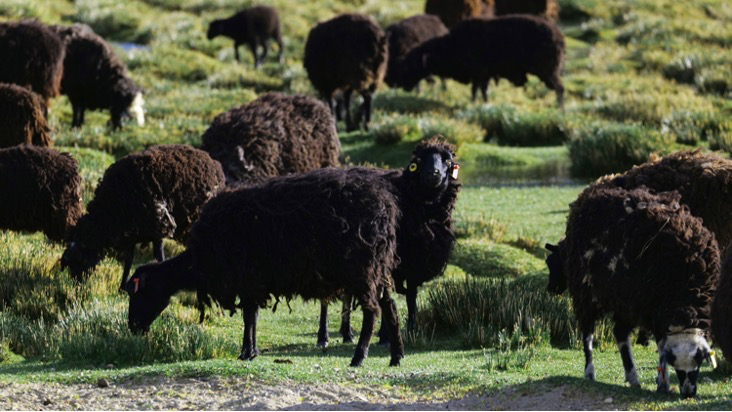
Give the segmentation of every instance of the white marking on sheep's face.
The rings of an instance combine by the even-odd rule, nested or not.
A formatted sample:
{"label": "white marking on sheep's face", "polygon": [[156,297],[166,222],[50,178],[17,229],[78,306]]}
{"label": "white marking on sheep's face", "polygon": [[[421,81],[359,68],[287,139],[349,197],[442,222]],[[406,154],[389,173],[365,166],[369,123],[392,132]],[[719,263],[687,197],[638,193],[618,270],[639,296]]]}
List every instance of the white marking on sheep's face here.
{"label": "white marking on sheep's face", "polygon": [[697,379],[702,362],[709,357],[710,348],[705,338],[699,329],[693,329],[692,330],[668,335],[663,339],[661,347],[658,351],[662,351],[667,362],[675,368],[679,380],[680,392],[683,397],[691,397],[696,394],[697,386]]}
{"label": "white marking on sheep's face", "polygon": [[135,118],[139,126],[143,126],[145,122],[144,111],[144,99],[141,92],[138,92],[132,102],[128,110],[131,115]]}

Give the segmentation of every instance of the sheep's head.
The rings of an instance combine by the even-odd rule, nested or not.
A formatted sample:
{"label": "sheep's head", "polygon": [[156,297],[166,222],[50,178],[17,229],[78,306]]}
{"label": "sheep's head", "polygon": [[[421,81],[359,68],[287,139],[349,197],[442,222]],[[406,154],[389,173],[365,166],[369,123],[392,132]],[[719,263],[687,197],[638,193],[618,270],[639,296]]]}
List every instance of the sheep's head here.
{"label": "sheep's head", "polygon": [[207,40],[211,40],[220,35],[220,27],[223,21],[219,20],[213,20],[209,25],[207,33]]}
{"label": "sheep's head", "polygon": [[686,398],[695,397],[697,389],[697,381],[702,363],[706,360],[716,367],[716,361],[702,330],[698,329],[688,329],[677,332],[671,332],[658,342],[659,364],[657,382],[657,391],[667,393],[669,389],[667,366],[669,364],[675,368],[682,397]]}
{"label": "sheep's head", "polygon": [[111,117],[109,123],[111,127],[116,129],[121,127],[121,122],[122,118],[126,118],[133,117],[139,126],[143,126],[145,122],[144,113],[144,101],[142,89],[135,84],[130,78],[120,78],[113,88],[112,103],[110,109],[110,113]]}
{"label": "sheep's head", "polygon": [[162,264],[153,263],[141,266],[134,273],[125,286],[125,289],[129,296],[130,300],[128,314],[128,326],[131,331],[136,334],[148,332],[152,323],[162,312],[169,304],[171,294],[166,294],[164,290],[165,285],[160,282],[155,282],[153,278]]}
{"label": "sheep's head", "polygon": [[563,293],[567,289],[566,278],[564,274],[560,254],[561,241],[559,245],[546,244],[545,248],[551,252],[547,257],[545,261],[549,270],[549,280],[547,289],[550,293],[559,294]]}
{"label": "sheep's head", "polygon": [[459,164],[454,161],[454,147],[438,138],[433,138],[419,144],[414,150],[412,159],[404,172],[410,182],[423,194],[438,194],[446,190],[449,185],[451,180],[457,179],[458,175]]}
{"label": "sheep's head", "polygon": [[61,258],[61,269],[69,268],[68,269],[73,278],[80,281],[87,274],[98,264],[101,259],[101,252],[84,244],[79,242],[72,241],[67,244],[67,246]]}
{"label": "sheep's head", "polygon": [[407,91],[413,90],[421,80],[432,74],[429,69],[430,65],[431,55],[423,50],[422,47],[418,47],[409,52],[396,72],[395,81],[400,87]]}

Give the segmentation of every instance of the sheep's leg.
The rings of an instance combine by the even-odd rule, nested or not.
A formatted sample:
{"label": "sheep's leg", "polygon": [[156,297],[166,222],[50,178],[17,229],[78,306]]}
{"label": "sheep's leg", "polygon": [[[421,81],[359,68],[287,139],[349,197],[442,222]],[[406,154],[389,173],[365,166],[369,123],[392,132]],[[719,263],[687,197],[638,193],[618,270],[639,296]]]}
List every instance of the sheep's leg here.
{"label": "sheep's leg", "polygon": [[81,106],[72,104],[72,128],[74,128],[81,127],[83,123],[84,119],[84,108]]}
{"label": "sheep's leg", "polygon": [[123,274],[120,286],[120,291],[124,292],[131,268],[134,256],[134,252],[135,248],[133,244],[129,249],[124,252],[123,270]]}
{"label": "sheep's leg", "polygon": [[377,315],[376,311],[368,308],[362,302],[363,314],[363,322],[358,343],[350,366],[361,366],[364,358],[368,356],[369,345],[375,324],[375,316]]}
{"label": "sheep's leg", "polygon": [[417,295],[417,287],[413,288],[407,288],[406,298],[408,311],[407,324],[407,332],[411,333],[415,332],[416,328],[416,323],[417,301],[416,303]]}
{"label": "sheep's leg", "polygon": [[670,390],[669,383],[669,377],[667,364],[666,353],[661,348],[664,346],[665,338],[657,341],[657,345],[659,356],[658,374],[656,379],[657,385],[657,392],[659,393],[668,394]]}
{"label": "sheep's leg", "polygon": [[447,86],[446,79],[444,77],[440,77],[442,91],[447,91]]}
{"label": "sheep's leg", "polygon": [[239,43],[235,41],[234,44],[234,50],[235,60],[238,62],[240,62],[240,58],[238,48],[239,50],[240,43]]}
{"label": "sheep's leg", "polygon": [[352,90],[349,89],[343,92],[343,104],[345,111],[346,130],[350,132],[356,129],[353,123],[350,107],[351,102]]}
{"label": "sheep's leg", "polygon": [[265,60],[268,54],[268,40],[269,39],[265,38],[261,40],[261,45],[263,49],[263,52],[260,59],[261,59],[262,63]]}
{"label": "sheep's leg", "polygon": [[247,305],[244,310],[244,335],[242,349],[239,359],[242,360],[253,360],[259,353],[256,344],[256,326],[258,315],[258,306],[254,305]]}
{"label": "sheep's leg", "polygon": [[590,327],[583,329],[582,333],[583,349],[585,357],[585,378],[594,381],[595,379],[595,370],[592,357],[593,359],[592,351],[593,353],[594,322]]}
{"label": "sheep's leg", "polygon": [[363,98],[363,102],[362,107],[363,118],[364,130],[367,131],[369,130],[368,127],[371,117],[372,101],[372,91],[365,91],[361,93]]}
{"label": "sheep's leg", "polygon": [[400,366],[400,361],[404,356],[404,347],[401,335],[400,334],[398,313],[395,302],[393,300],[390,296],[388,290],[384,290],[382,297],[379,302],[383,314],[382,317],[382,326],[386,323],[389,337],[391,357],[390,366]]}
{"label": "sheep's leg", "polygon": [[257,49],[257,41],[256,39],[249,42],[249,47],[254,57],[255,65],[255,69],[259,67],[261,63],[259,56],[258,58]]}
{"label": "sheep's leg", "polygon": [[488,87],[488,82],[485,82],[480,84],[480,88],[483,99],[486,104],[488,101],[488,97],[487,93]]}
{"label": "sheep's leg", "polygon": [[278,31],[275,36],[275,40],[278,46],[278,52],[277,59],[279,63],[283,63],[283,43],[281,35],[282,34]]}
{"label": "sheep's leg", "polygon": [[153,248],[153,254],[155,259],[159,262],[163,262],[165,259],[165,255],[164,250],[163,243],[162,239],[157,239],[152,242]]}
{"label": "sheep's leg", "polygon": [[472,82],[471,87],[471,102],[473,102],[474,103],[476,99],[478,88],[479,87],[477,83],[478,82]]}
{"label": "sheep's leg", "polygon": [[631,329],[624,323],[615,319],[615,324],[613,332],[623,364],[625,372],[625,381],[631,384],[631,386],[640,387],[640,383],[634,362],[631,349],[631,345],[629,337]]}
{"label": "sheep's leg", "polygon": [[351,326],[350,320],[351,306],[353,298],[351,295],[346,294],[343,297],[341,317],[341,325],[339,331],[343,339],[343,343],[353,343],[353,330]]}
{"label": "sheep's leg", "polygon": [[542,77],[541,79],[547,86],[549,88],[555,91],[557,100],[557,106],[563,110],[564,106],[564,87],[559,74],[557,73],[551,74],[553,75]]}
{"label": "sheep's leg", "polygon": [[317,346],[325,349],[328,345],[329,337],[327,322],[327,315],[328,301],[325,299],[321,299],[321,307],[319,324]]}

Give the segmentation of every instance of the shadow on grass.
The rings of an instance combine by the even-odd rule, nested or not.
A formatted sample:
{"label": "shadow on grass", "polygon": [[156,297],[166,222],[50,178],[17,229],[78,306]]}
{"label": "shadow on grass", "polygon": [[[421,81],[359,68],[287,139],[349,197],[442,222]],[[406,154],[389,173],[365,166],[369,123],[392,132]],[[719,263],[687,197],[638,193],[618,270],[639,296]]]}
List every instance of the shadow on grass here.
{"label": "shadow on grass", "polygon": [[440,101],[412,95],[391,95],[377,94],[373,101],[373,107],[377,110],[382,110],[388,112],[393,112],[405,114],[418,114],[426,112],[438,111],[442,112],[451,110],[449,106]]}

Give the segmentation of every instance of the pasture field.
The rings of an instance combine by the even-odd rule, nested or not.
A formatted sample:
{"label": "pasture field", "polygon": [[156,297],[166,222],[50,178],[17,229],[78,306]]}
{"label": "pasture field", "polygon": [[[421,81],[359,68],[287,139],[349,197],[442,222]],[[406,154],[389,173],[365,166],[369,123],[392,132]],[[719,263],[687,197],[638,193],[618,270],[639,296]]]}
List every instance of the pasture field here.
{"label": "pasture field", "polygon": [[[440,133],[457,146],[463,184],[455,214],[458,243],[445,275],[419,290],[418,332],[406,336],[406,356],[400,368],[388,368],[388,351],[374,343],[362,368],[348,368],[354,347],[338,337],[337,305],[331,305],[331,345],[324,351],[315,346],[319,304],[297,299],[260,312],[258,340],[262,354],[252,362],[237,361],[242,337],[242,317],[211,311],[200,325],[193,295],[178,295],[145,337],[131,335],[127,329],[127,298],[116,291],[122,268],[116,260],[104,260],[85,284],[75,284],[59,265],[64,246],[49,243],[42,235],[0,232],[0,392],[9,385],[46,383],[89,384],[104,378],[116,385],[159,378],[228,377],[268,385],[335,385],[389,389],[406,402],[437,402],[470,396],[503,399],[493,407],[512,408],[525,396],[536,396],[557,388],[593,401],[579,407],[618,409],[732,409],[731,367],[723,359],[716,371],[704,366],[696,399],[681,400],[675,375],[672,379],[672,395],[655,394],[656,346],[633,346],[643,390],[633,389],[623,382],[622,364],[611,335],[610,320],[597,325],[597,382],[584,381],[581,347],[568,298],[547,295],[543,245],[562,238],[568,206],[587,183],[602,174],[620,172],[647,159],[650,154],[686,149],[716,150],[726,155],[732,148],[732,4],[725,0],[559,0],[567,50],[563,79],[567,91],[564,111],[555,108],[555,95],[533,76],[525,87],[517,88],[503,80],[489,88],[489,104],[470,101],[470,87],[450,80],[446,86],[423,84],[419,92],[408,93],[383,86],[376,94],[371,131],[345,132],[345,125],[339,124],[343,164],[364,164],[394,168],[404,167],[417,140]],[[106,167],[122,156],[160,142],[199,145],[201,136],[216,114],[247,102],[268,91],[316,95],[301,64],[306,33],[317,22],[347,11],[372,15],[383,27],[423,10],[423,0],[262,0],[280,10],[285,50],[283,65],[270,58],[256,71],[250,51],[241,49],[242,63],[235,63],[231,39],[206,40],[207,23],[255,3],[249,0],[3,0],[0,4],[0,21],[34,17],[46,23],[85,23],[112,42],[134,78],[145,89],[146,123],[142,128],[128,122],[119,132],[107,129],[108,112],[87,112],[85,126],[71,130],[71,106],[65,97],[56,98],[48,111],[56,147],[79,159],[87,204]],[[137,252],[135,265],[153,260],[149,246]],[[167,256],[182,252],[182,245],[166,242]],[[396,298],[404,326],[407,308],[402,296]],[[546,408],[563,408],[560,402],[541,405]]]}

